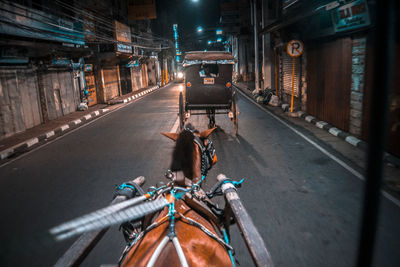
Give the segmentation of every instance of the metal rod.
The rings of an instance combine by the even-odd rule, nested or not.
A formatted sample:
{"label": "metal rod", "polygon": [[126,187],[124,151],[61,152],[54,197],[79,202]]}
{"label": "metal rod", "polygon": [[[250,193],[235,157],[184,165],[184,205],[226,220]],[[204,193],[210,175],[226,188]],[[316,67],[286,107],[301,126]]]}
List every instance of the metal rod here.
{"label": "metal rod", "polygon": [[383,160],[383,154],[387,129],[388,97],[392,82],[395,26],[395,14],[394,16],[395,5],[393,0],[386,1],[376,1],[376,24],[373,36],[374,54],[374,72],[372,94],[369,136],[369,141],[367,169],[364,198],[364,202],[359,244],[357,266],[362,267],[372,266],[375,239],[378,220],[380,199],[380,191],[382,178]]}
{"label": "metal rod", "polygon": [[[205,112],[203,113],[193,113],[189,114],[192,116],[193,115],[206,115],[210,114]],[[230,112],[228,111],[226,112],[216,112],[213,114],[227,114]]]}

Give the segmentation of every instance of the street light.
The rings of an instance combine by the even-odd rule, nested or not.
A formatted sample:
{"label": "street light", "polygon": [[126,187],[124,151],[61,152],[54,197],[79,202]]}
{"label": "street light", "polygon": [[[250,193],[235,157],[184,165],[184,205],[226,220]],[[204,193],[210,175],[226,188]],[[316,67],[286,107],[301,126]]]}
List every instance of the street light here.
{"label": "street light", "polygon": [[197,32],[203,32],[203,27],[199,26],[197,28]]}

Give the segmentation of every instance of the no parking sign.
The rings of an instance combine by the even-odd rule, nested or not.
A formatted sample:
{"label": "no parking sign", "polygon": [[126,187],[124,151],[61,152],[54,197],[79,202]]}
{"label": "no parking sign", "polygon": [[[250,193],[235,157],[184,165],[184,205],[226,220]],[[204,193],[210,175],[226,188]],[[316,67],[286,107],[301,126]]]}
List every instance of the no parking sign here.
{"label": "no parking sign", "polygon": [[292,88],[291,101],[291,105],[290,112],[293,112],[293,103],[294,91],[294,87],[295,67],[295,58],[296,58],[302,55],[304,50],[304,46],[302,42],[298,40],[291,40],[287,45],[286,49],[288,54],[292,57],[293,61],[293,65],[292,82]]}
{"label": "no parking sign", "polygon": [[304,50],[304,46],[302,42],[298,40],[291,40],[287,45],[287,53],[292,57],[298,57],[302,55]]}

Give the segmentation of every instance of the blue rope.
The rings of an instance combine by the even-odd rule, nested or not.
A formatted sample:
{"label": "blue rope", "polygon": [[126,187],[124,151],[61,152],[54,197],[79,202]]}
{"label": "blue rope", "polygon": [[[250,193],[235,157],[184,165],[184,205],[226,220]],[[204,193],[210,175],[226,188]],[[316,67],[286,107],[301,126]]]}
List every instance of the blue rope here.
{"label": "blue rope", "polygon": [[122,184],[118,186],[117,187],[116,185],[117,189],[121,190],[127,188],[131,188],[129,189],[135,190],[135,188],[131,185],[124,183]]}
{"label": "blue rope", "polygon": [[231,183],[236,187],[240,186],[244,181],[244,178],[243,178],[239,181],[225,180],[221,185],[225,184],[226,183]]}
{"label": "blue rope", "polygon": [[[223,234],[225,242],[229,245],[229,239],[225,229],[222,229]],[[229,250],[228,251],[230,257],[231,263],[232,261],[232,266],[235,267],[235,263],[232,252],[233,251]]]}

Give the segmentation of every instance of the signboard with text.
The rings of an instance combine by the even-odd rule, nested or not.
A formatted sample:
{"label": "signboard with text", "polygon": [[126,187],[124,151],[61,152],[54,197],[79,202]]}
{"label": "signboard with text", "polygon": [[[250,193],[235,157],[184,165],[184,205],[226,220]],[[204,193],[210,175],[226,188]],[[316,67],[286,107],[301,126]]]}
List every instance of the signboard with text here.
{"label": "signboard with text", "polygon": [[116,45],[116,50],[117,52],[126,53],[132,53],[132,46],[123,43],[131,43],[131,34],[130,27],[124,24],[117,21],[114,21],[115,29],[115,38],[118,42]]}
{"label": "signboard with text", "polygon": [[339,7],[332,12],[332,18],[335,32],[341,32],[371,25],[367,2],[364,0],[357,0],[353,2]]}

